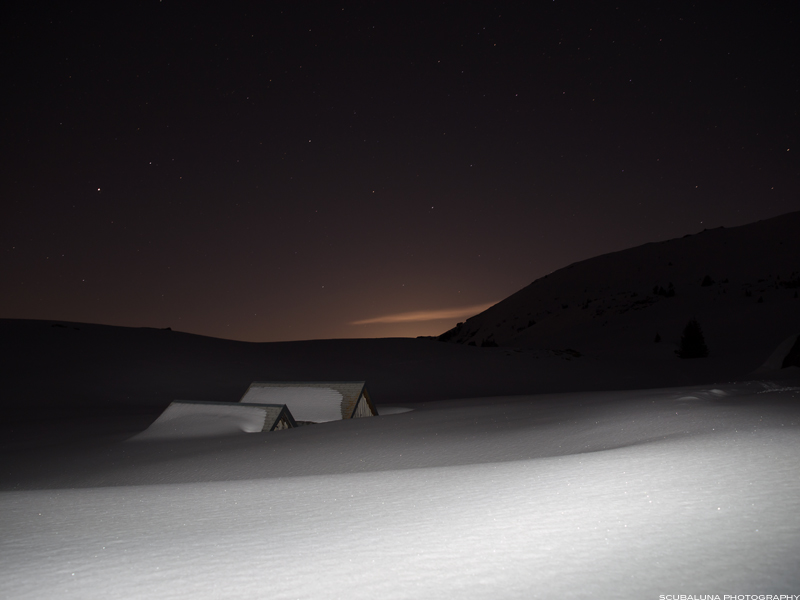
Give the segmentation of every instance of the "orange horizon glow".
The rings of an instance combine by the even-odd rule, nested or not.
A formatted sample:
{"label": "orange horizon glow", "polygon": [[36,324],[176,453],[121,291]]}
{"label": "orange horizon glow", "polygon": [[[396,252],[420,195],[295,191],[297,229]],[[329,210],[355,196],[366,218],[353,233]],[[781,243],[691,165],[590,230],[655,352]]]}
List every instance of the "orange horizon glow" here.
{"label": "orange horizon glow", "polygon": [[465,307],[456,307],[441,309],[416,311],[392,314],[361,320],[351,322],[350,325],[361,325],[385,323],[419,322],[426,321],[441,320],[473,316],[482,312],[497,303],[495,302]]}

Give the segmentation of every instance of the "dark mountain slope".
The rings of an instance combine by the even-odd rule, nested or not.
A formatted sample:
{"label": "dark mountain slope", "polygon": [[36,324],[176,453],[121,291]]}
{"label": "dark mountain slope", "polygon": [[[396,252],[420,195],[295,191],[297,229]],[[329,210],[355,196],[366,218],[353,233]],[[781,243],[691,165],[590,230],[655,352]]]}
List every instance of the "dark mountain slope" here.
{"label": "dark mountain slope", "polygon": [[569,348],[589,357],[641,361],[672,361],[684,326],[694,316],[702,326],[712,357],[738,360],[744,368],[755,369],[772,349],[789,335],[800,331],[800,211],[736,228],[708,230],[681,238],[642,246],[589,259],[563,268],[537,281],[443,335],[442,339],[461,344],[493,344],[508,347],[562,350]]}

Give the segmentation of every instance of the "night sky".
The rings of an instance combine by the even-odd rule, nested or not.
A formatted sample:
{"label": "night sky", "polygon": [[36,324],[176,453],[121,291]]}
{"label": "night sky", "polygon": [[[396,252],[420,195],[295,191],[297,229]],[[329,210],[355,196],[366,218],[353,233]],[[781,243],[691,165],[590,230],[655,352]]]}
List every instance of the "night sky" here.
{"label": "night sky", "polygon": [[555,269],[596,255],[715,227],[738,225],[800,209],[798,21],[795,9],[756,4],[656,2],[606,3],[580,2],[397,2],[190,3],[164,2],[18,3],[4,10],[0,248],[0,318],[36,318],[164,328],[247,341],[435,335]]}

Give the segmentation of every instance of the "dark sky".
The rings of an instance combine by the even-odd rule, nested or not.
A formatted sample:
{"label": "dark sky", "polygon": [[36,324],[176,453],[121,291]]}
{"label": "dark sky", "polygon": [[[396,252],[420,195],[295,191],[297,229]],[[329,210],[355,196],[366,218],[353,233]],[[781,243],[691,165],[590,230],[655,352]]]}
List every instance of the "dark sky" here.
{"label": "dark sky", "polygon": [[771,3],[734,9],[732,3],[630,2],[390,2],[190,3],[164,2],[18,3],[5,9],[2,28],[3,87],[0,246],[0,317],[52,319],[156,327],[251,341],[436,334],[557,268],[595,255],[724,225],[730,227],[800,209],[798,26],[796,13]]}

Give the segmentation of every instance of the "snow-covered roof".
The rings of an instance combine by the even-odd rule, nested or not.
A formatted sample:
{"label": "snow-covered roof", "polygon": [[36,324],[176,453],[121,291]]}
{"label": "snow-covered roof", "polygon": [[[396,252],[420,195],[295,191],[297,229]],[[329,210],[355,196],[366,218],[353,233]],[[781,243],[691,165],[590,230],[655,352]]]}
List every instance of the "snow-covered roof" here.
{"label": "snow-covered roof", "polygon": [[138,440],[218,436],[244,432],[251,433],[296,427],[297,425],[289,409],[284,404],[253,404],[222,402],[190,401],[179,400],[172,402],[158,418],[143,432],[134,437]]}
{"label": "snow-covered roof", "polygon": [[378,413],[368,395],[364,381],[309,382],[295,381],[291,382],[253,382],[239,402],[246,403],[278,403],[287,405],[297,421],[314,422],[324,422],[363,416],[377,416]]}

